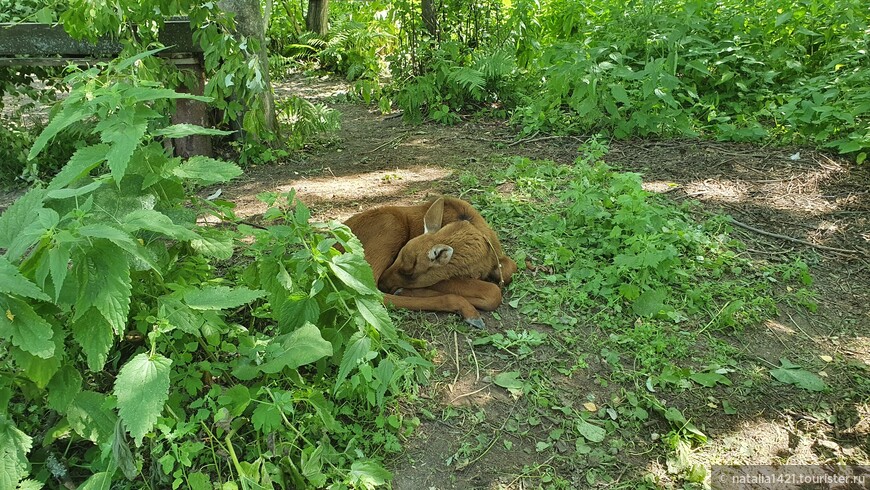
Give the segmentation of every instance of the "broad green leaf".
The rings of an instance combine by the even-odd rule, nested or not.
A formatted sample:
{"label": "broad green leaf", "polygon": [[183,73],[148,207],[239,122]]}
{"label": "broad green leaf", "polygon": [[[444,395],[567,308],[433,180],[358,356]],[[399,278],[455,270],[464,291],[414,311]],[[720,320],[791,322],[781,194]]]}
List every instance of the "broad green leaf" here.
{"label": "broad green leaf", "polygon": [[172,361],[158,354],[151,356],[141,353],[129,360],[120,370],[115,381],[114,393],[117,398],[117,402],[119,414],[126,427],[134,439],[137,446],[141,446],[144,435],[152,429],[158,417],[163,410],[169,394],[170,368]]}
{"label": "broad green leaf", "polygon": [[577,432],[584,437],[587,441],[596,443],[601,442],[605,439],[606,433],[605,429],[581,419],[575,425]]}
{"label": "broad green leaf", "polygon": [[51,181],[47,187],[47,190],[58,190],[66,187],[80,178],[86,175],[94,168],[103,162],[110,147],[105,144],[97,144],[78,149],[63,168]]}
{"label": "broad green leaf", "polygon": [[151,132],[155,136],[162,136],[170,138],[181,138],[193,135],[200,135],[221,136],[233,134],[233,131],[228,131],[204,127],[199,125],[186,123],[179,123]]}
{"label": "broad green leaf", "polygon": [[693,438],[702,443],[706,442],[707,436],[683,415],[681,411],[674,407],[670,407],[662,411],[665,418],[675,427],[681,428],[679,430],[687,431]]}
{"label": "broad green leaf", "polygon": [[112,473],[108,472],[100,472],[94,474],[78,487],[78,490],[110,490],[112,486]]}
{"label": "broad green leaf", "polygon": [[78,282],[79,293],[75,306],[76,312],[73,320],[77,320],[92,307],[96,307],[116,332],[125,332],[130,303],[130,297],[132,288],[128,258],[116,248],[104,242],[95,245],[85,256],[73,258],[75,275]]}
{"label": "broad green leaf", "polygon": [[364,258],[354,254],[344,253],[333,257],[329,263],[329,267],[341,282],[362,294],[370,294],[375,295],[379,294],[372,274],[371,267],[365,262]]}
{"label": "broad green leaf", "polygon": [[632,311],[639,316],[651,317],[658,313],[665,307],[664,302],[667,296],[666,290],[662,289],[656,289],[654,290],[648,290],[642,293],[632,305]]}
{"label": "broad green leaf", "polygon": [[73,337],[80,346],[86,355],[88,368],[94,372],[102,371],[108,356],[109,351],[116,341],[115,330],[105,317],[95,308],[89,308],[81,317],[73,321],[71,327]]}
{"label": "broad green leaf", "polygon": [[318,445],[314,450],[310,450],[310,446],[305,448],[302,452],[301,472],[304,477],[312,484],[319,488],[326,488],[327,477],[322,473],[323,465],[322,459],[323,445]]}
{"label": "broad green leaf", "polygon": [[59,346],[55,342],[55,355],[47,358],[38,357],[19,348],[14,347],[9,350],[20,372],[29,379],[40,389],[44,389],[61,367],[62,356],[56,354],[63,349],[63,344],[61,341]]}
{"label": "broad green leaf", "polygon": [[[119,60],[117,64],[111,69],[115,72],[118,73],[129,68],[139,61],[167,49],[167,47],[160,47],[138,53],[129,57]],[[157,90],[168,91],[174,92],[169,89],[159,89]],[[127,92],[131,91],[128,88]]]}
{"label": "broad green leaf", "polygon": [[128,233],[120,229],[101,223],[97,223],[83,226],[78,229],[79,234],[83,236],[97,238],[105,238],[115,243],[122,242],[130,244],[134,244],[134,241]]}
{"label": "broad green leaf", "polygon": [[364,319],[387,339],[394,340],[398,338],[396,330],[383,304],[383,300],[363,297],[356,297],[354,301],[357,307],[357,310]]}
{"label": "broad green leaf", "polygon": [[245,287],[232,288],[225,286],[208,286],[201,289],[191,289],[184,294],[184,301],[191,308],[199,310],[218,310],[235,308],[261,298],[267,294],[264,290],[252,290]]}
{"label": "broad green leaf", "polygon": [[213,490],[213,485],[212,485],[210,477],[205,474],[201,472],[195,472],[187,474],[187,481],[189,485],[190,490]]}
{"label": "broad green leaf", "polygon": [[795,367],[789,362],[783,359],[782,365],[788,367],[782,367],[770,370],[770,374],[776,379],[782,383],[791,384],[806,390],[818,392],[825,391],[827,386],[823,379],[817,375],[806,370]]}
{"label": "broad green leaf", "polygon": [[66,364],[60,368],[47,385],[47,396],[48,406],[59,413],[65,413],[67,409],[81,390],[82,388],[83,378],[76,368],[70,364]]}
{"label": "broad green leaf", "polygon": [[333,413],[338,413],[334,405],[327,401],[322,392],[311,392],[306,400],[315,410],[322,421],[325,428],[331,431],[336,431],[341,430],[341,426],[334,418]]}
{"label": "broad green leaf", "polygon": [[619,102],[627,106],[631,105],[631,101],[629,96],[625,89],[622,85],[614,83],[615,84],[610,84],[611,93],[614,99]]}
{"label": "broad green leaf", "polygon": [[46,294],[36,285],[19,273],[18,268],[8,262],[4,256],[0,256],[0,293],[14,294],[16,295],[43,301],[51,301],[51,297]]}
{"label": "broad green leaf", "polygon": [[711,74],[705,63],[697,60],[692,60],[687,63],[686,66],[695,70],[703,74],[708,76]]}
{"label": "broad green leaf", "polygon": [[54,332],[52,326],[34,311],[30,305],[19,299],[0,294],[0,338],[4,339],[12,344],[33,355],[46,359],[52,357],[55,353],[55,344],[52,339]]}
{"label": "broad green leaf", "polygon": [[190,241],[191,248],[200,254],[220,260],[227,260],[231,258],[233,254],[233,239],[230,234],[219,231],[208,229],[202,229],[198,237]]}
{"label": "broad green leaf", "polygon": [[45,212],[43,205],[46,193],[44,189],[34,188],[18,199],[0,215],[0,249],[6,249],[5,257],[9,262],[14,263],[36,242],[45,230],[39,224],[40,214]]}
{"label": "broad green leaf", "polygon": [[243,174],[242,170],[238,165],[231,163],[203,156],[195,156],[190,158],[183,164],[173,169],[173,174],[183,179],[193,180],[205,185],[228,181]]}
{"label": "broad green leaf", "polygon": [[177,92],[172,89],[144,86],[141,85],[137,86],[127,86],[124,94],[132,97],[138,102],[148,102],[161,99],[182,99],[195,100],[205,102],[209,102],[213,100],[211,97],[199,96],[187,93],[181,93]]}
{"label": "broad green leaf", "polygon": [[33,160],[35,156],[39,154],[51,138],[70,125],[80,121],[90,114],[91,110],[87,105],[64,105],[62,109],[49,123],[37,138],[30,150],[28,156],[28,160]]}
{"label": "broad green leaf", "polygon": [[258,403],[251,417],[251,421],[255,429],[261,433],[268,434],[273,432],[282,426],[282,419],[281,412],[277,406],[271,403]]}
{"label": "broad green leaf", "polygon": [[307,323],[293,332],[275,337],[266,349],[266,361],[260,367],[263,372],[271,374],[278,373],[286,367],[295,369],[303,365],[312,363],[324,357],[331,356],[333,352],[332,344],[323,338],[319,329],[311,323]]}
{"label": "broad green leaf", "polygon": [[102,142],[110,145],[110,149],[106,154],[107,163],[111,171],[112,176],[116,183],[120,183],[126,173],[127,166],[134,151],[141,141],[147,129],[149,119],[157,117],[158,113],[147,107],[137,105],[134,109],[126,108],[102,120],[96,125],[95,130],[100,133]]}
{"label": "broad green leaf", "polygon": [[276,275],[276,280],[285,290],[289,291],[293,291],[293,281],[292,277],[286,269],[283,264],[278,264],[278,272]]}
{"label": "broad green leaf", "polygon": [[55,190],[49,190],[46,196],[47,199],[65,199],[84,195],[92,192],[100,187],[104,184],[104,180],[97,180],[95,181],[80,187],[72,188],[63,188]]}
{"label": "broad green leaf", "polygon": [[503,372],[493,377],[493,383],[503,388],[511,390],[512,392],[516,390],[522,392],[523,386],[522,380],[518,379],[520,373],[516,371],[511,371],[509,372]]}
{"label": "broad green leaf", "polygon": [[18,487],[19,482],[28,475],[30,466],[27,456],[32,447],[32,438],[17,428],[4,414],[5,410],[0,412],[0,488],[7,489],[14,489]]}
{"label": "broad green leaf", "polygon": [[295,330],[308,322],[316,323],[320,316],[320,307],[316,299],[304,294],[293,294],[288,297],[281,305],[277,320],[279,328],[281,332],[289,332]]}
{"label": "broad green leaf", "polygon": [[251,402],[251,395],[250,391],[245,385],[238,384],[226,390],[217,398],[219,405],[228,409],[230,413],[233,417],[237,417],[242,414]]}
{"label": "broad green leaf", "polygon": [[19,483],[17,490],[42,490],[44,487],[44,483],[37,480],[31,479],[25,479]]}
{"label": "broad green leaf", "polygon": [[49,249],[48,253],[49,269],[51,277],[55,290],[55,303],[60,298],[61,290],[69,270],[70,250],[68,245],[64,243],[60,243]]}
{"label": "broad green leaf", "polygon": [[354,369],[363,361],[376,355],[371,349],[371,339],[360,332],[352,336],[343,356],[340,364],[338,376],[334,385],[336,390],[340,387],[350,372]]}
{"label": "broad green leaf", "polygon": [[138,209],[127,214],[121,220],[121,226],[130,233],[141,230],[146,230],[156,232],[178,240],[188,241],[200,238],[195,232],[183,226],[174,223],[170,217],[158,211],[151,209]]}
{"label": "broad green leaf", "polygon": [[71,427],[78,435],[99,445],[111,442],[114,436],[114,430],[117,420],[117,416],[113,411],[105,407],[106,395],[91,391],[81,391],[75,398],[68,408],[66,414]]}
{"label": "broad green leaf", "polygon": [[139,473],[138,468],[120,419],[116,422],[112,446],[112,455],[116,463],[126,478],[131,481],[135,479]]}
{"label": "broad green leaf", "polygon": [[349,475],[351,481],[364,488],[368,488],[385,485],[392,479],[392,474],[379,463],[375,460],[361,459],[353,461]]}
{"label": "broad green leaf", "polygon": [[694,373],[689,376],[689,378],[705,387],[712,387],[718,384],[729,386],[733,383],[725,376],[721,374],[713,372],[704,372],[702,373]]}
{"label": "broad green leaf", "polygon": [[158,313],[169,322],[169,324],[191,335],[198,336],[201,334],[201,328],[205,320],[201,313],[194,311],[179,300],[172,297],[161,297],[158,301],[159,308]]}

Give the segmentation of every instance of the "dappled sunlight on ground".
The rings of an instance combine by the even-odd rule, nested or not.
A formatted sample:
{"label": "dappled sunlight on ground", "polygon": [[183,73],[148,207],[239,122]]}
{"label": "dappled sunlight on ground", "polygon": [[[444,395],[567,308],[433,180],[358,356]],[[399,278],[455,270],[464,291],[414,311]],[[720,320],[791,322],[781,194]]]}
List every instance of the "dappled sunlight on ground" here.
{"label": "dappled sunlight on ground", "polygon": [[[288,192],[291,188],[295,189],[299,198],[307,204],[314,205],[323,202],[353,202],[359,199],[360,192],[364,190],[367,198],[374,198],[391,196],[400,197],[416,185],[442,179],[453,173],[451,169],[440,167],[425,167],[415,166],[410,168],[390,170],[382,170],[351,175],[300,179],[277,187],[278,192]],[[339,216],[340,220],[348,216]]]}
{"label": "dappled sunlight on ground", "polygon": [[311,177],[301,176],[294,178],[268,182],[264,186],[262,181],[238,186],[234,190],[233,200],[237,205],[236,214],[241,217],[248,217],[262,214],[267,208],[265,204],[256,199],[256,195],[262,192],[276,192],[285,193],[295,189],[298,198],[313,210],[315,220],[343,220],[355,213],[368,208],[365,204],[382,199],[390,204],[412,204],[418,199],[409,199],[417,190],[431,187],[432,183],[448,177],[453,173],[452,169],[434,166],[412,166],[407,168],[398,168],[390,170],[380,170],[344,175],[335,175],[328,169],[324,169],[323,176]]}
{"label": "dappled sunlight on ground", "polygon": [[658,180],[656,181],[646,181],[642,182],[642,187],[645,191],[658,194],[662,194],[670,192],[676,190],[680,188],[680,184],[670,181],[664,181]]}
{"label": "dappled sunlight on ground", "polygon": [[711,200],[725,202],[737,202],[745,200],[747,191],[745,184],[735,181],[707,179],[706,180],[697,182],[692,182],[685,185],[685,192],[687,196],[695,198],[699,200]]}

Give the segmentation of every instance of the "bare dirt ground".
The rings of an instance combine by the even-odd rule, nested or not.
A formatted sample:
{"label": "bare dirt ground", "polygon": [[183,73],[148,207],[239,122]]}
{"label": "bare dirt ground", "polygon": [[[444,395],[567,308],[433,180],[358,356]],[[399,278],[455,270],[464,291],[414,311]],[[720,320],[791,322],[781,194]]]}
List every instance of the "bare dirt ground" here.
{"label": "bare dirt ground", "polygon": [[[690,392],[675,398],[676,406],[693,407],[688,414],[711,439],[693,452],[694,459],[709,464],[773,464],[870,463],[870,402],[867,398],[870,357],[870,166],[858,167],[829,155],[801,148],[773,148],[692,140],[612,141],[606,160],[617,169],[642,173],[646,186],[675,200],[698,199],[704,211],[728,213],[747,227],[735,226],[734,235],[745,242],[752,257],[774,262],[801,251],[816,259],[811,268],[819,310],[815,315],[782,306],[780,317],[732,339],[751,372],[778,365],[780,358],[834,358],[821,372],[835,388],[821,395],[779,386],[760,396],[758,389],[730,388],[731,401],[738,404],[738,415],[725,416],[719,405]],[[555,447],[541,452],[535,443],[547,437],[546,411],[492,384],[491,377],[523,362],[544,362],[553,356],[572,355],[545,345],[527,361],[520,361],[486,346],[472,346],[471,341],[484,334],[465,330],[451,315],[405,314],[402,325],[436,349],[436,376],[431,385],[422,387],[418,403],[408,407],[407,417],[419,416],[422,422],[391,463],[396,489],[546,488],[554,475],[574,488],[631,488],[643,478],[665,488],[681,484],[668,471],[665,452],[656,439],[668,426],[656,417],[625,438],[626,448],[611,448],[612,458],[572,457],[573,447]],[[503,156],[518,155],[567,163],[574,160],[581,138],[538,137],[519,140],[505,123],[474,119],[449,127],[434,125],[410,126],[361,105],[340,102],[346,86],[333,80],[300,79],[279,85],[276,91],[327,103],[342,113],[342,129],[309,147],[300,161],[250,169],[242,182],[224,189],[224,197],[237,202],[240,215],[256,215],[264,209],[254,199],[256,192],[295,189],[319,219],[341,219],[375,205],[416,203],[434,194],[474,192],[459,185],[459,175],[504,164]],[[596,355],[586,358],[588,365],[574,376],[553,375],[552,383],[569,406],[593,399],[612,404],[620,397],[619,387],[607,384],[608,368]],[[505,305],[488,321],[490,331],[537,329]],[[523,423],[528,414],[541,413],[545,421],[522,430],[504,431],[506,424]]]}

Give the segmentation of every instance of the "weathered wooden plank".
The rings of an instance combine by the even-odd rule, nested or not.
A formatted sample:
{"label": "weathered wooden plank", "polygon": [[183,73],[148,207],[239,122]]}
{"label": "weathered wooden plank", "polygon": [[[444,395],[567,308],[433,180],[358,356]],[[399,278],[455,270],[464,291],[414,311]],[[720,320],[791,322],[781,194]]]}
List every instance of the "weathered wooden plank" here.
{"label": "weathered wooden plank", "polygon": [[[79,58],[110,58],[116,56],[121,50],[121,44],[116,40],[109,38],[101,38],[95,43],[71,38],[60,25],[23,23],[21,24],[0,24],[0,57],[17,57],[47,58],[55,56]],[[160,42],[170,47],[162,52],[166,53],[198,53],[202,51],[193,41],[189,21],[185,20],[171,20],[166,22],[158,35]]]}

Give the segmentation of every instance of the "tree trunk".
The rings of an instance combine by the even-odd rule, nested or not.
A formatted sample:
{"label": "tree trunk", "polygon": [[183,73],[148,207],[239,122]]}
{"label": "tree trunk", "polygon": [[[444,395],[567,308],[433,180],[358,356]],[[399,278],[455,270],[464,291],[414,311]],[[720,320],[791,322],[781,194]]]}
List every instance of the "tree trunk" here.
{"label": "tree trunk", "polygon": [[433,39],[437,39],[438,32],[437,19],[437,14],[434,0],[421,0],[423,26],[424,26],[426,30]]}
{"label": "tree trunk", "polygon": [[268,67],[268,53],[265,38],[265,23],[260,8],[261,4],[260,0],[221,0],[219,6],[224,10],[234,14],[237,34],[256,41],[259,47],[256,56],[263,83],[262,102],[264,114],[264,122],[265,130],[276,136],[275,140],[280,140],[278,133],[279,129],[275,109],[274,99]]}
{"label": "tree trunk", "polygon": [[309,0],[308,5],[308,10],[306,16],[306,25],[307,29],[321,36],[325,36],[328,32],[328,0]]}

